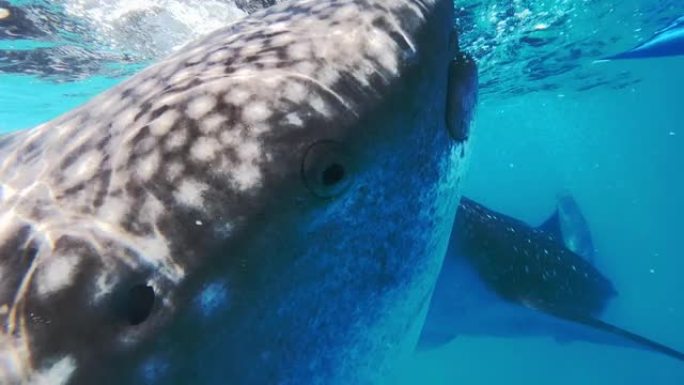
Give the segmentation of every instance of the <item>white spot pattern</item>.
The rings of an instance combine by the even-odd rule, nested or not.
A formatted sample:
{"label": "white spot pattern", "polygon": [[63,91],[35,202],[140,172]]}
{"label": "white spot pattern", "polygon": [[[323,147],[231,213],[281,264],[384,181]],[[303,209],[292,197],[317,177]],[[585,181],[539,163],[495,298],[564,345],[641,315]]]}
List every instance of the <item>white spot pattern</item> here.
{"label": "white spot pattern", "polygon": [[[203,179],[221,174],[239,194],[260,185],[269,155],[264,152],[264,136],[277,129],[268,120],[274,116],[299,130],[307,128],[310,109],[324,118],[332,118],[338,108],[354,114],[357,100],[347,100],[334,88],[343,73],[356,79],[355,87],[362,90],[372,76],[388,81],[395,73],[400,52],[388,32],[411,36],[399,26],[398,15],[412,7],[409,1],[373,0],[389,10],[382,13],[397,30],[377,34],[372,12],[359,12],[360,5],[351,1],[335,10],[327,9],[328,1],[309,6],[323,12],[318,19],[305,14],[294,15],[291,21],[237,25],[238,35],[216,33],[114,88],[73,112],[23,134],[17,144],[0,150],[0,246],[17,231],[16,223],[30,224],[32,239],[41,241],[43,253],[37,256],[10,308],[13,326],[22,322],[23,315],[17,305],[26,294],[32,278],[39,282],[37,289],[44,296],[68,287],[81,262],[76,255],[51,255],[49,250],[61,236],[73,236],[102,253],[102,269],[91,279],[96,291],[95,301],[110,292],[117,282],[115,265],[122,264],[136,271],[141,265],[155,266],[156,279],[177,282],[186,274],[170,252],[171,239],[157,227],[157,221],[178,204],[206,212],[208,191],[213,188]],[[77,366],[72,357],[65,356],[47,369],[33,372],[29,385],[65,384]],[[259,34],[267,35],[281,30],[270,42],[283,50],[285,62],[273,52],[263,52],[264,39]],[[214,163],[201,168],[206,174],[190,175],[198,166],[192,162]],[[279,7],[264,14],[264,20],[277,17]],[[159,200],[153,194],[165,194],[165,187],[171,200]],[[232,233],[233,223],[225,222],[225,237]],[[237,155],[236,159],[226,159],[224,148]],[[337,31],[331,27],[331,20],[342,24]],[[164,107],[168,109],[152,120],[155,112]],[[205,63],[200,62],[206,53],[213,51]],[[159,185],[159,180],[174,181],[168,185]],[[37,207],[43,210],[38,215],[29,209]],[[251,34],[257,38],[242,39]],[[160,174],[167,178],[153,178]]]}
{"label": "white spot pattern", "polygon": [[48,260],[38,269],[37,286],[38,294],[42,296],[46,296],[55,292],[69,285],[73,275],[80,261],[80,257],[73,255],[54,255]]}

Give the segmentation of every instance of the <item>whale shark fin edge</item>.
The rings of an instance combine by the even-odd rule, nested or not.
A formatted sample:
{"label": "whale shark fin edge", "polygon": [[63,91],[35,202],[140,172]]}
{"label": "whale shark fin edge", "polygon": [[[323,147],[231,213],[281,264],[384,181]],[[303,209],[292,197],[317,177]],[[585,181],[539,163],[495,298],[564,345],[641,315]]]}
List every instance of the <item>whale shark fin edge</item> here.
{"label": "whale shark fin edge", "polygon": [[684,352],[675,349],[669,346],[660,343],[612,324],[590,316],[580,315],[575,315],[570,313],[550,311],[556,316],[574,322],[586,325],[587,326],[622,338],[636,345],[665,355],[684,363]]}
{"label": "whale shark fin edge", "polygon": [[561,227],[559,209],[556,207],[551,215],[540,225],[536,228],[556,237],[560,240],[564,240]]}
{"label": "whale shark fin edge", "polygon": [[674,29],[684,27],[684,16],[681,16],[673,21],[673,22],[666,27],[656,31],[652,34],[655,36]]}

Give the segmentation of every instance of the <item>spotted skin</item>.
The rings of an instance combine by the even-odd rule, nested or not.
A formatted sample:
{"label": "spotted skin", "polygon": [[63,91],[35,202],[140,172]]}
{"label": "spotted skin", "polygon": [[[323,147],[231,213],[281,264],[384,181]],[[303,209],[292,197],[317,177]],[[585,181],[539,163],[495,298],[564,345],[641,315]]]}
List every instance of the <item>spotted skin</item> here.
{"label": "spotted skin", "polygon": [[462,198],[455,226],[462,230],[454,233],[454,244],[487,284],[504,299],[512,302],[523,303],[530,307],[563,312],[576,312],[589,315],[599,315],[607,304],[617,293],[611,282],[587,260],[573,252],[565,246],[562,239],[555,235],[532,227],[519,220],[494,211],[468,198]]}
{"label": "spotted skin", "polygon": [[[454,139],[454,129],[467,130],[468,120],[446,114],[446,106],[462,104],[464,117],[472,114],[474,66],[450,66],[451,59],[462,60],[452,30],[453,6],[450,0],[314,0],[283,3],[256,13],[190,45],[71,112],[41,126],[0,139],[0,382],[4,384],[333,384],[370,384],[376,382],[414,348],[446,247],[459,197],[458,184],[465,165],[466,141]],[[450,76],[469,85],[450,84],[448,72],[458,68],[464,76]]]}
{"label": "spotted skin", "polygon": [[563,238],[559,225],[569,213],[581,216],[578,208],[568,204],[573,199],[564,197],[559,209],[543,227],[532,227],[522,221],[492,210],[464,196],[460,203],[447,253],[435,290],[420,342],[421,349],[444,345],[461,335],[508,337],[550,336],[559,341],[579,341],[649,350],[684,362],[684,353],[665,345],[601,320],[602,311],[617,294],[611,281],[582,256],[572,251],[571,237]]}

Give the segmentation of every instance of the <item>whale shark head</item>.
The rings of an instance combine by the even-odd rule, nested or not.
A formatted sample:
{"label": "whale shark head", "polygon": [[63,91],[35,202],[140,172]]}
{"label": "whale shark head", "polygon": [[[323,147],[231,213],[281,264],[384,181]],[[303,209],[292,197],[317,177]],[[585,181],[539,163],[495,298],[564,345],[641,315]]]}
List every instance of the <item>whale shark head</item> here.
{"label": "whale shark head", "polygon": [[372,384],[415,345],[447,244],[456,209],[470,114],[476,89],[474,64],[456,51],[451,0],[316,0],[282,4],[254,14],[191,45],[53,122],[0,139],[0,381],[4,384]]}

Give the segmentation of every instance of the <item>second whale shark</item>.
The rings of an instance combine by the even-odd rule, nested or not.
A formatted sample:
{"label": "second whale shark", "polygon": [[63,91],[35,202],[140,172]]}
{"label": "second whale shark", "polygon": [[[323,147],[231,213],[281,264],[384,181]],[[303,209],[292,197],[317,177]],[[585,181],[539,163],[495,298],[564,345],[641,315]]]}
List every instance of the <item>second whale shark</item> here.
{"label": "second whale shark", "polygon": [[601,320],[601,315],[606,306],[617,294],[614,284],[592,264],[595,252],[586,221],[574,199],[566,193],[559,197],[556,211],[541,225],[535,227],[517,219],[492,210],[466,197],[462,198],[442,271],[439,278],[421,340],[421,348],[433,348],[448,343],[460,335],[501,337],[505,338],[547,336],[559,341],[580,341],[650,350],[684,362],[684,353],[609,323]]}

